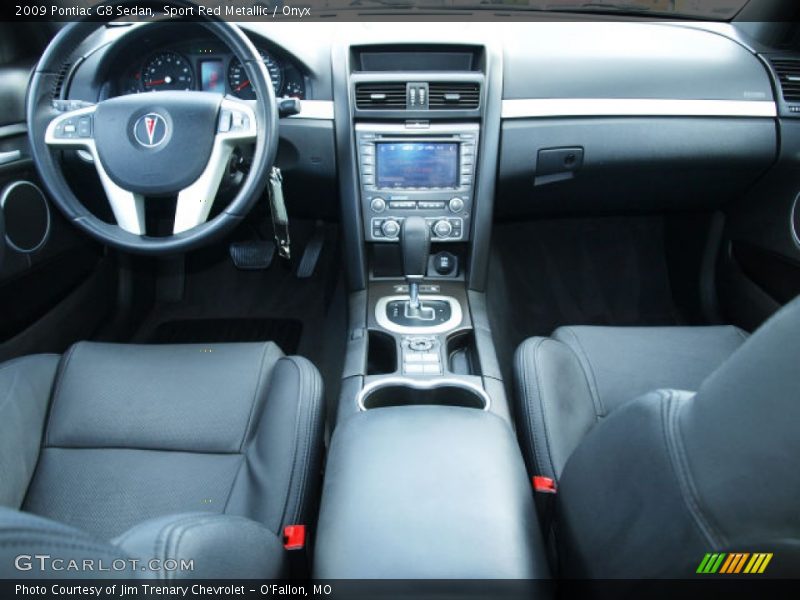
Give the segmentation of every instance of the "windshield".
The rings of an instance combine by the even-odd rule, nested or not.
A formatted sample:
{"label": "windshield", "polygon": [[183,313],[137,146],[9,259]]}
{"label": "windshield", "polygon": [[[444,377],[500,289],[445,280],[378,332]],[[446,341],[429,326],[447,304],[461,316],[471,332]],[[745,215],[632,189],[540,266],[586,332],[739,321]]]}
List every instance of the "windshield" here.
{"label": "windshield", "polygon": [[716,20],[731,20],[750,0],[423,0],[329,0],[322,3],[324,8],[339,9],[390,8],[397,9],[401,8],[427,10],[433,9],[478,10],[507,10],[557,12],[591,12],[638,15],[648,15],[660,18],[670,18]]}

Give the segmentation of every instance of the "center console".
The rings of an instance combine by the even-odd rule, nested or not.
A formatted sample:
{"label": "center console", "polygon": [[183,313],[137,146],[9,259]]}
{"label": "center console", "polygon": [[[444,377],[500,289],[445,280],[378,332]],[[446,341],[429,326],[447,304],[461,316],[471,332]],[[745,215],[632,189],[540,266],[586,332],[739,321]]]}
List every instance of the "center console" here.
{"label": "center console", "polygon": [[377,123],[358,123],[355,127],[364,233],[367,242],[398,242],[402,221],[407,217],[416,215],[424,218],[434,238],[440,242],[462,242],[468,240],[474,195],[476,160],[479,137],[479,125],[475,123],[440,124],[415,120],[397,124]]}
{"label": "center console", "polygon": [[[373,410],[355,416],[336,430],[329,453],[317,537],[314,576],[321,579],[547,579],[548,568],[531,491],[513,431],[500,418],[486,413],[442,406],[414,406]],[[542,597],[528,593],[519,597]]]}
{"label": "center console", "polygon": [[347,352],[326,474],[314,563],[315,576],[323,578],[545,578],[548,570],[530,485],[514,431],[479,278],[488,240],[499,127],[501,54],[484,47],[453,45],[397,46],[379,45],[345,49],[333,58],[343,66],[334,82],[343,213],[350,281]]}

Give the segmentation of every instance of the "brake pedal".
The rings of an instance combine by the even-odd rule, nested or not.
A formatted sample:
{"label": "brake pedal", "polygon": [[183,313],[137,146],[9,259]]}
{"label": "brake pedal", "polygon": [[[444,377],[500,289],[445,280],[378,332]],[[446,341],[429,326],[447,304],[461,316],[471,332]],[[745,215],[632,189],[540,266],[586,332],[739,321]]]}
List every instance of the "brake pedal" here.
{"label": "brake pedal", "polygon": [[319,221],[315,227],[314,234],[306,246],[296,273],[297,278],[302,279],[312,277],[322,251],[325,239],[325,228]]}
{"label": "brake pedal", "polygon": [[230,244],[229,250],[230,256],[236,268],[242,270],[263,270],[269,268],[273,260],[275,253],[275,245],[272,241],[258,240],[235,242]]}

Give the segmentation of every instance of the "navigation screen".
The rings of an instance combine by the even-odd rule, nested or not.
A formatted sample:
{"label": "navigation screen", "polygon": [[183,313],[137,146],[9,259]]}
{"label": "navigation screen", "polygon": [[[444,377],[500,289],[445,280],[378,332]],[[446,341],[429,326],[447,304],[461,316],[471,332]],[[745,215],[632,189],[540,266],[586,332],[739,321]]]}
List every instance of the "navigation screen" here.
{"label": "navigation screen", "polygon": [[200,63],[201,71],[201,89],[205,91],[225,94],[225,81],[223,71],[223,66],[221,60],[207,60]]}
{"label": "navigation screen", "polygon": [[390,143],[376,143],[376,183],[378,188],[456,188],[458,181],[458,143]]}

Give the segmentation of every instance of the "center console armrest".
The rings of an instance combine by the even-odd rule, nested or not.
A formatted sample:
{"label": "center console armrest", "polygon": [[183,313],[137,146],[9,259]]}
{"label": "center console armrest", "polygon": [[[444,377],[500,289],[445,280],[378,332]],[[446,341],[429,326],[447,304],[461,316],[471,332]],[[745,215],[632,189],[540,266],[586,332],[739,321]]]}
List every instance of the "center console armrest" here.
{"label": "center console armrest", "polygon": [[491,413],[466,408],[439,406],[406,406],[372,410],[355,415],[335,429],[328,460],[314,558],[314,576],[318,578],[459,579],[537,579],[550,577],[533,500],[533,494],[515,436],[506,422]]}

